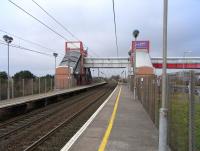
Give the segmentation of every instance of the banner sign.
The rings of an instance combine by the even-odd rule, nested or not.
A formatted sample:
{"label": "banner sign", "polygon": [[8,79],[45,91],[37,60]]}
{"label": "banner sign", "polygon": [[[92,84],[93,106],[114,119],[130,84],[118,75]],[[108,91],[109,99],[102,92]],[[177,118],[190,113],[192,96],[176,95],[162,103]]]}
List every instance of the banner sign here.
{"label": "banner sign", "polygon": [[[149,41],[136,41],[136,49],[146,49],[149,53]],[[132,51],[134,51],[135,47],[135,41],[132,41]]]}

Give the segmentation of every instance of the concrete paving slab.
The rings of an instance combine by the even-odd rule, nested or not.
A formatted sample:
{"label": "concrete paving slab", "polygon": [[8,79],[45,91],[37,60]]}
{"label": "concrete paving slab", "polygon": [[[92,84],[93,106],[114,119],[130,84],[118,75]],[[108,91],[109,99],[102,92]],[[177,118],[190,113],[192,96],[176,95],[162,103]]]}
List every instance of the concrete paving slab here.
{"label": "concrete paving slab", "polygon": [[[75,143],[70,149],[70,151],[94,151],[98,150],[98,148],[101,142],[108,125],[110,118],[111,113],[112,115],[112,111],[117,95],[117,93],[115,93],[113,95],[104,107],[96,117],[95,119],[84,132],[78,139]],[[119,87],[116,91],[117,92],[118,92]]]}
{"label": "concrete paving slab", "polygon": [[136,101],[132,99],[133,97],[127,86],[122,86],[122,91],[120,99],[117,113],[113,128],[110,135],[108,143],[106,147],[106,151],[120,151],[124,150],[131,151],[154,151],[158,150],[158,132],[156,128],[146,112],[140,103],[140,102]]}
{"label": "concrete paving slab", "polygon": [[[119,104],[116,116],[112,130],[108,141],[106,147],[105,151],[157,151],[158,145],[158,131],[140,103],[140,102],[133,100],[132,94],[126,85],[122,85],[122,90],[119,102]],[[94,120],[78,139],[70,149],[70,151],[94,151],[98,150],[103,138],[107,128],[114,106],[119,89],[120,85],[119,84],[118,89],[107,103],[106,105],[96,117]]]}

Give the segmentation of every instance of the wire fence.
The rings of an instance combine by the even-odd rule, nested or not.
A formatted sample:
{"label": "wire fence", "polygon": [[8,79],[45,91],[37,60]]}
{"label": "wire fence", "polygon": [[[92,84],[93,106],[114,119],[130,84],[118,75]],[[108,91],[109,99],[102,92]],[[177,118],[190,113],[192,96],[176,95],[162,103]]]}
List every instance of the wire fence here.
{"label": "wire fence", "polygon": [[152,75],[150,76],[140,76],[136,78],[136,91],[138,100],[139,100],[149,115],[151,119],[155,124],[158,128],[159,122],[159,110],[161,103],[161,96],[160,81],[156,76]]}
{"label": "wire fence", "polygon": [[[169,74],[167,80],[168,90],[167,95],[168,93],[168,112],[169,110],[168,119],[168,144],[172,151],[200,151],[200,74],[192,71],[189,72]],[[158,129],[159,125],[159,109],[161,105],[161,78],[156,76],[140,76],[136,77],[136,84],[137,88],[136,90],[138,99],[142,104],[152,120],[155,124]]]}
{"label": "wire fence", "polygon": [[[54,85],[54,79],[52,78],[35,78],[31,79],[11,79],[9,80],[10,90],[10,98],[15,98],[30,95],[36,94],[45,93],[52,91],[53,91]],[[0,100],[4,100],[8,98],[8,80],[6,79],[0,79]]]}
{"label": "wire fence", "polygon": [[[46,93],[51,92],[54,90],[54,78],[50,77],[41,77],[41,78],[23,79],[11,79],[9,80],[10,90],[10,98],[14,98],[26,96],[30,95]],[[71,88],[76,86],[76,80],[73,78],[69,80],[67,79],[61,79],[57,80],[56,84],[60,86],[56,87],[56,90]],[[0,101],[8,98],[8,80],[6,79],[0,79]],[[68,82],[69,81],[71,82]]]}

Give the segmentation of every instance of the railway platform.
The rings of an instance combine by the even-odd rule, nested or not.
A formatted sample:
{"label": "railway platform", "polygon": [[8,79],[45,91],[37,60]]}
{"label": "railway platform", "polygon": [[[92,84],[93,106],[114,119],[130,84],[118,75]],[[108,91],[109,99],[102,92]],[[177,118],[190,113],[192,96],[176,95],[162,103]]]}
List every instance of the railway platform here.
{"label": "railway platform", "polygon": [[109,97],[99,108],[83,126],[67,143],[61,150],[62,151],[108,151],[154,151],[158,150],[158,132],[156,128],[141,104],[139,101],[133,99],[132,93],[129,89],[127,85],[119,84],[117,87]]}
{"label": "railway platform", "polygon": [[80,86],[64,90],[58,90],[46,93],[32,95],[16,98],[12,98],[14,99],[0,101],[0,109],[6,108],[19,105],[33,102],[39,100],[46,99],[52,97],[60,96],[61,95],[65,95],[67,94],[76,92],[84,90],[97,86],[105,84],[105,82],[101,82],[103,83],[97,83],[88,85]]}

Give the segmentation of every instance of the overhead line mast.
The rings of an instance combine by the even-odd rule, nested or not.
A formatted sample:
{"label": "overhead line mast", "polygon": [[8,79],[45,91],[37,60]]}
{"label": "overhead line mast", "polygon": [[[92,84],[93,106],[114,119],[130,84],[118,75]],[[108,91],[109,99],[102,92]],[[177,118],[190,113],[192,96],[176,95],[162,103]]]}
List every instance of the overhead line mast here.
{"label": "overhead line mast", "polygon": [[112,5],[113,3],[112,7],[113,5],[113,13],[114,21],[115,35],[115,40],[117,52],[117,58],[118,56],[119,51],[118,42],[117,31],[116,18],[115,9],[115,5],[114,0],[112,0]]}

